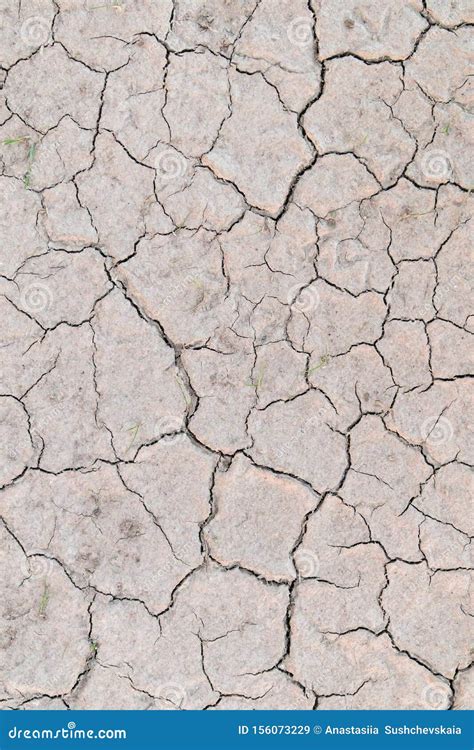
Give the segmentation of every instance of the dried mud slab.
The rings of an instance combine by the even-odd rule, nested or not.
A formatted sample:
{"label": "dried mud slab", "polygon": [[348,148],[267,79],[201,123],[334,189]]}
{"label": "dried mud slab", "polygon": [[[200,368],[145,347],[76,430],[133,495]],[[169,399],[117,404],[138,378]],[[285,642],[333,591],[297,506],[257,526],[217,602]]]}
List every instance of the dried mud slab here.
{"label": "dried mud slab", "polygon": [[473,671],[470,647],[473,465],[472,385],[474,349],[472,234],[474,167],[472,156],[472,8],[466,0],[241,0],[24,0],[17,4],[0,0],[0,538],[0,705],[9,710],[473,709]]}

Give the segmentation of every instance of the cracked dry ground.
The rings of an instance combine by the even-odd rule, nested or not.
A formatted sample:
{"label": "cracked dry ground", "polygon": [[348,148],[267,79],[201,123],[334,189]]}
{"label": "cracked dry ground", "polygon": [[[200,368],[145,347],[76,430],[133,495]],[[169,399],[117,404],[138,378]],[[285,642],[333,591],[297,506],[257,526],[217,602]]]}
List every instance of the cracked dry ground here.
{"label": "cracked dry ground", "polygon": [[131,0],[2,0],[0,117],[1,379],[1,562],[0,699],[4,708],[277,709],[465,708],[472,704],[469,584],[473,433],[469,374],[472,369],[472,154],[469,131],[472,96],[472,9],[465,0]]}

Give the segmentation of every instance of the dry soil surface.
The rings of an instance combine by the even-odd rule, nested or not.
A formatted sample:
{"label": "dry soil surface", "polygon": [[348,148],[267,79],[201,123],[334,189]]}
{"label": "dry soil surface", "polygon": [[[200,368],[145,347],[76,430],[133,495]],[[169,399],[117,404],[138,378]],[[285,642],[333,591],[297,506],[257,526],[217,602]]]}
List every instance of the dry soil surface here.
{"label": "dry soil surface", "polygon": [[0,0],[0,305],[1,309],[0,452],[0,702],[7,708],[232,709],[299,709],[464,708],[473,705],[469,584],[473,452],[472,387],[474,316],[469,306],[473,283],[472,242],[472,4],[465,0]]}

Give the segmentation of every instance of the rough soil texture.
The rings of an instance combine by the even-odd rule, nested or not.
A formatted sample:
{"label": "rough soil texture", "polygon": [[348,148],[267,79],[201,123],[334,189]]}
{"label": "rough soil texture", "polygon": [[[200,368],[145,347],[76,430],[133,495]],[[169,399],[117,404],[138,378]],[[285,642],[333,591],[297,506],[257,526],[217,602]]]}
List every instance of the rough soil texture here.
{"label": "rough soil texture", "polygon": [[474,431],[472,417],[473,291],[472,6],[465,0],[0,0],[0,304],[1,310],[0,451],[0,702],[6,708],[163,709],[432,709],[474,707],[470,586]]}

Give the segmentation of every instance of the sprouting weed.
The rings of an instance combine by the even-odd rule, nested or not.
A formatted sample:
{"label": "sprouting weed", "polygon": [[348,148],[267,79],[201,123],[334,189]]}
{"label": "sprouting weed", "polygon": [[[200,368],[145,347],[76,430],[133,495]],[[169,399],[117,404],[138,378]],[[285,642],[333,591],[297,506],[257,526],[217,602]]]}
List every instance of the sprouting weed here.
{"label": "sprouting weed", "polygon": [[97,641],[91,640],[90,639],[89,644],[92,654],[96,655],[98,651],[98,645]]}
{"label": "sprouting weed", "polygon": [[28,168],[23,178],[25,188],[29,188],[31,180],[31,170],[36,156],[37,144],[32,142],[29,147],[27,156],[28,162]]}
{"label": "sprouting weed", "polygon": [[16,145],[30,139],[30,136],[26,135],[22,136],[14,137],[4,139],[2,143],[4,144],[2,145]]}
{"label": "sprouting weed", "polygon": [[415,213],[408,213],[401,216],[399,220],[402,221],[407,220],[411,218],[417,218],[426,215],[428,215],[434,212],[434,209],[431,209],[431,210],[423,212]]}
{"label": "sprouting weed", "polygon": [[313,367],[308,370],[308,375],[312,374],[312,373],[321,368],[327,366],[325,365],[329,364],[331,358],[329,354],[324,354],[326,355],[321,356],[319,362]]}
{"label": "sprouting weed", "polygon": [[263,369],[257,374],[257,378],[255,380],[255,386],[258,390],[263,384],[264,376],[264,371]]}
{"label": "sprouting weed", "polygon": [[45,583],[42,595],[40,600],[38,613],[40,617],[44,618],[46,614],[46,611],[50,596],[49,591],[49,587]]}
{"label": "sprouting weed", "polygon": [[181,380],[178,376],[175,376],[177,382],[184,399],[186,405],[188,408],[191,404],[191,400]]}
{"label": "sprouting weed", "polygon": [[202,280],[196,277],[195,277],[191,279],[191,284],[197,288],[197,289],[201,290],[206,289]]}
{"label": "sprouting weed", "polygon": [[446,135],[448,135],[450,131],[450,123],[448,122],[444,127],[442,130],[442,132]]}
{"label": "sprouting weed", "polygon": [[175,224],[175,228],[173,229],[172,234],[175,235],[177,231],[187,227],[187,222],[190,215],[189,211],[188,214],[179,222]]}
{"label": "sprouting weed", "polygon": [[[23,181],[25,188],[30,187],[31,177],[31,171],[34,160],[36,156],[37,144],[33,142],[31,142],[28,149],[27,155],[28,167],[26,172],[23,177]],[[7,146],[14,145],[18,145],[22,143],[25,143],[31,140],[31,136],[27,135],[21,135],[23,136],[11,137],[7,137],[2,143]]]}
{"label": "sprouting weed", "polygon": [[126,454],[129,451],[134,444],[141,426],[141,422],[127,429],[127,433],[128,432],[132,433],[132,436],[131,441],[126,450]]}
{"label": "sprouting weed", "polygon": [[265,368],[263,367],[257,375],[256,377],[250,377],[245,384],[247,387],[251,387],[257,390],[263,385]]}

